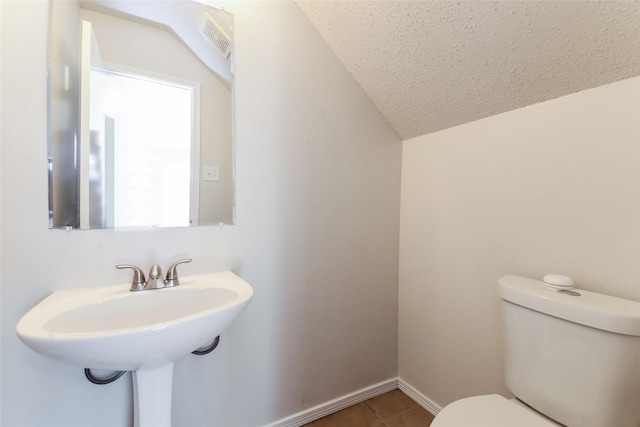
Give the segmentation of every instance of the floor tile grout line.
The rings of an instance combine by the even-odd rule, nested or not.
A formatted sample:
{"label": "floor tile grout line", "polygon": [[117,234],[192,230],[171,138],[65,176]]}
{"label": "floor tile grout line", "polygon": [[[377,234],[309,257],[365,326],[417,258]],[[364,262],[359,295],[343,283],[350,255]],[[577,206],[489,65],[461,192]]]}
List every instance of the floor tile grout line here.
{"label": "floor tile grout line", "polygon": [[378,427],[376,426],[380,425],[386,426],[386,420],[372,409],[371,409],[370,405],[369,407],[372,411],[378,418],[381,422],[381,424],[380,423],[375,425],[374,427]]}
{"label": "floor tile grout line", "polygon": [[385,418],[374,409],[368,401],[372,399],[369,399],[363,402],[377,415],[385,422],[390,421],[397,418],[418,407],[422,407],[416,402],[415,401],[413,405],[409,408],[389,418]]}
{"label": "floor tile grout line", "polygon": [[392,417],[387,419],[385,417],[384,420],[386,422],[391,421],[396,419],[406,414],[411,411],[415,410],[417,408],[421,408],[421,406],[416,404],[416,406],[414,406],[402,412],[397,414]]}

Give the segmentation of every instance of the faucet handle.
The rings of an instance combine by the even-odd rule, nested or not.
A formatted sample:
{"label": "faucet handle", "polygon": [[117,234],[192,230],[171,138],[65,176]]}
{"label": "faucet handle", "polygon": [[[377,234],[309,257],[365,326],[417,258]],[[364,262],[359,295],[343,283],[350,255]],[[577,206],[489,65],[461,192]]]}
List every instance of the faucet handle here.
{"label": "faucet handle", "polygon": [[192,261],[192,259],[184,259],[176,262],[170,266],[168,270],[166,275],[165,286],[169,287],[174,286],[178,286],[179,284],[177,269],[177,266],[184,263],[188,263]]}
{"label": "faucet handle", "polygon": [[146,279],[143,271],[139,267],[132,265],[116,265],[115,267],[118,269],[133,269],[134,271],[132,282],[131,291],[136,291],[143,290],[146,283]]}

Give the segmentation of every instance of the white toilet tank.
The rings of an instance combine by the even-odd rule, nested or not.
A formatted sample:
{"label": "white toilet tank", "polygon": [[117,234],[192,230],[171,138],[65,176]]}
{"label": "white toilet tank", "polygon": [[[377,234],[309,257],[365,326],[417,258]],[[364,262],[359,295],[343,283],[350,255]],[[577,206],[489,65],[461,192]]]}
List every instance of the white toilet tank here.
{"label": "white toilet tank", "polygon": [[573,295],[566,290],[550,289],[541,281],[515,276],[505,276],[499,280],[499,294],[502,299],[504,328],[506,386],[523,402],[556,421],[571,427],[640,427],[640,303],[577,289],[569,290],[580,295]]}

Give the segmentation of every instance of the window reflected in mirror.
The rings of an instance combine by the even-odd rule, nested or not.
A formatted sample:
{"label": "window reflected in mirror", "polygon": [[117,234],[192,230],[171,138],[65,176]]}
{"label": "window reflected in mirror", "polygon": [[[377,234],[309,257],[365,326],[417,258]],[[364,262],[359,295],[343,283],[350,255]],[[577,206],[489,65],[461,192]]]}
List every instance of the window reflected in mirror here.
{"label": "window reflected in mirror", "polygon": [[[93,95],[99,91],[103,93],[97,106],[91,108],[91,129],[99,129],[104,138],[99,144],[91,140],[89,186],[89,228],[118,228],[151,226],[164,227],[188,226],[190,222],[190,194],[193,162],[200,161],[193,154],[193,124],[195,120],[194,105],[196,86],[184,86],[171,81],[151,79],[144,75],[92,69],[92,104],[97,97]],[[197,211],[197,204],[191,208]]]}

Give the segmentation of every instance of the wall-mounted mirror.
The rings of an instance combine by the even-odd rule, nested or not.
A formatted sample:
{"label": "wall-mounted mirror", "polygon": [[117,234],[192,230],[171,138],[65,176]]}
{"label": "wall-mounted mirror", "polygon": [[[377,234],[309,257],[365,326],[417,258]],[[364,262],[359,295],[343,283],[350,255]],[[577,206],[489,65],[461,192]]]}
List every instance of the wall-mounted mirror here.
{"label": "wall-mounted mirror", "polygon": [[233,16],[227,12],[195,1],[177,0],[148,1],[130,0],[50,0],[48,127],[49,228],[87,229],[145,227],[169,227],[232,223],[234,214],[233,104]]}

